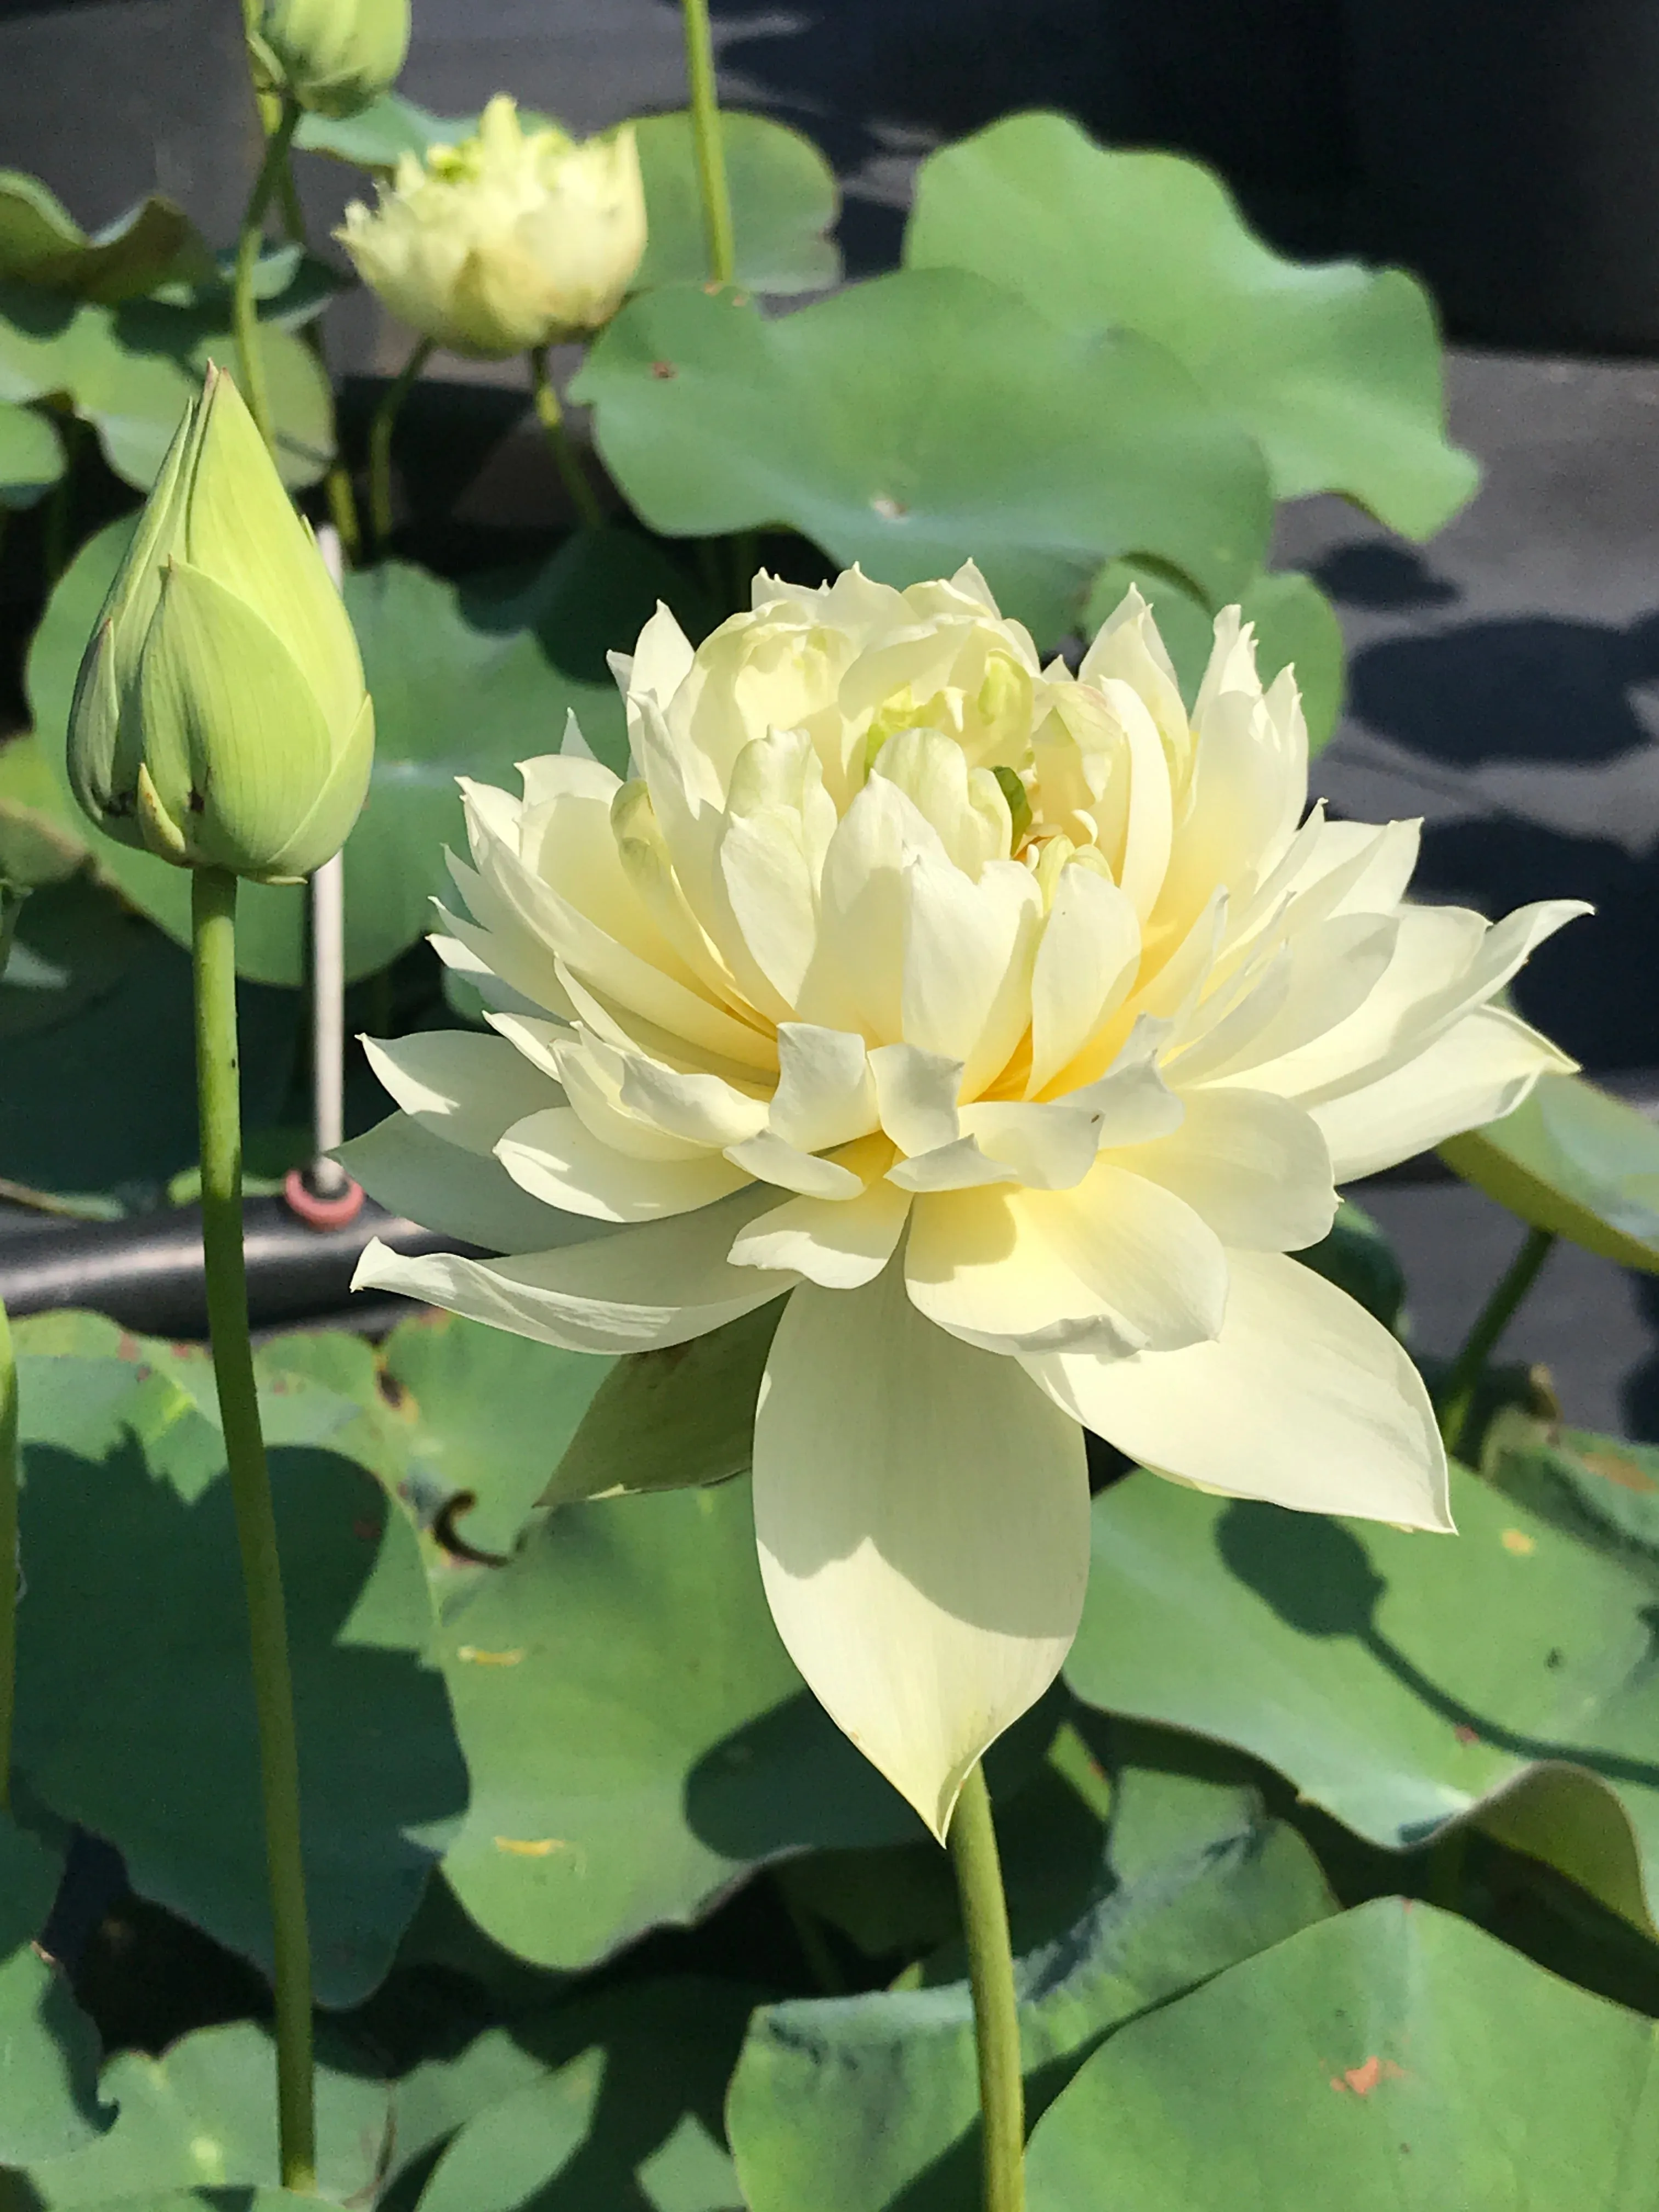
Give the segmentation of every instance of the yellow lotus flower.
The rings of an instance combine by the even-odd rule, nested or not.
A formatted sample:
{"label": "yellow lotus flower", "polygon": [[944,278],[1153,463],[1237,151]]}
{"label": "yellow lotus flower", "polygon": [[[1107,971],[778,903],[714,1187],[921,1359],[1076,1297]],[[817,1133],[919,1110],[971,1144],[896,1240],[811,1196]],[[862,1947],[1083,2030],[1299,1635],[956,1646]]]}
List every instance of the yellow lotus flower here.
{"label": "yellow lotus flower", "polygon": [[483,357],[501,357],[596,330],[615,315],[639,266],[647,240],[645,199],[633,129],[576,143],[552,126],[524,131],[511,98],[500,94],[485,107],[477,135],[455,147],[435,147],[422,163],[410,154],[400,157],[392,189],[380,188],[377,210],[353,202],[337,234],[363,278],[401,320],[453,351]]}
{"label": "yellow lotus flower", "polygon": [[187,410],[105,603],[79,672],[66,739],[68,778],[82,810],[110,836],[180,866],[223,868],[260,882],[297,882],[337,853],[361,811],[373,761],[374,714],[350,620],[306,522],[297,514],[233,380],[210,368],[201,397]]}
{"label": "yellow lotus flower", "polygon": [[501,1261],[367,1254],[358,1278],[557,1345],[620,1352],[677,1343],[787,1295],[756,1413],[753,1498],[764,1585],[784,1644],[836,1720],[941,1835],[970,1765],[1054,1677],[1076,1630],[1090,1550],[1084,1426],[1177,1480],[1286,1505],[1449,1528],[1445,1462],[1422,1382],[1394,1336],[1292,1254],[1329,1229],[1338,1184],[1510,1109],[1562,1055],[1492,999],[1537,943],[1581,908],[1553,902],[1490,926],[1472,912],[1401,905],[1419,831],[1307,817],[1306,732],[1289,672],[1262,695],[1249,629],[1229,611],[1190,719],[1146,604],[1131,593],[1073,677],[1036,654],[970,568],[899,592],[851,573],[818,591],[757,580],[753,605],[694,651],[665,610],[622,662],[636,772],[622,783],[575,744],[524,765],[524,798],[465,785],[473,864],[453,864],[467,906],[438,947],[496,993],[495,1036],[428,1035],[372,1048],[400,1107],[397,1201],[447,1232],[509,1249]]}

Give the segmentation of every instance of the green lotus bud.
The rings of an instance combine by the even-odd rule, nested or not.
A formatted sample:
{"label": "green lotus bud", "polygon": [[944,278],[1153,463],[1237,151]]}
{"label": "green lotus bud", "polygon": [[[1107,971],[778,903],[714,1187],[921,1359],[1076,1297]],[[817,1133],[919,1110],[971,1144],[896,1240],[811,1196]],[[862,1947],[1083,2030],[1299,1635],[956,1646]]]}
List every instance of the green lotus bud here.
{"label": "green lotus bud", "polygon": [[410,0],[253,0],[248,9],[248,43],[256,79],[263,89],[291,98],[302,107],[339,118],[356,114],[392,86],[402,69],[410,40]]}
{"label": "green lotus bud", "polygon": [[100,615],[78,676],[68,732],[68,777],[82,809],[111,836],[184,866],[218,867],[265,883],[299,881],[339,850],[361,810],[373,757],[373,712],[351,625],[307,526],[295,512],[232,379],[214,368],[179,428]]}

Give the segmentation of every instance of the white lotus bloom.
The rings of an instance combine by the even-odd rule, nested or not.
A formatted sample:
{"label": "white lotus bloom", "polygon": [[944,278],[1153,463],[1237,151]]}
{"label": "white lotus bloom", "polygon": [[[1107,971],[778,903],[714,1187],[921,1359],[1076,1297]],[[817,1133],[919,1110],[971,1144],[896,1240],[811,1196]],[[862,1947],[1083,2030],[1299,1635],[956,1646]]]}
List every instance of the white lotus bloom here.
{"label": "white lotus bloom", "polygon": [[753,604],[695,650],[663,610],[622,661],[636,772],[623,783],[580,747],[524,764],[524,798],[465,785],[472,863],[452,863],[465,904],[438,949],[495,991],[496,1036],[426,1034],[371,1049],[404,1115],[364,1143],[392,1164],[389,1200],[457,1233],[516,1205],[525,1225],[502,1260],[367,1254],[357,1279],[564,1346],[628,1352],[683,1341],[787,1294],[756,1413],[753,1495],[764,1583],[783,1642],[834,1718],[941,1835],[971,1763],[1051,1682],[1076,1632],[1090,1549],[1083,1427],[1177,1480],[1293,1507],[1448,1529],[1446,1466],[1423,1384],[1394,1336],[1291,1254],[1329,1229],[1339,1183],[1510,1109],[1563,1055],[1493,1000],[1536,944],[1583,908],[1552,902],[1490,926],[1473,912],[1401,905],[1419,832],[1307,817],[1305,728],[1289,672],[1263,696],[1249,630],[1230,610],[1190,718],[1146,605],[1132,593],[1073,676],[1039,659],[971,568],[900,592],[850,572],[821,590],[757,579]]}
{"label": "white lotus bloom", "polygon": [[391,187],[380,186],[376,210],[352,202],[337,235],[363,278],[401,320],[453,352],[497,358],[597,330],[616,313],[638,269],[647,244],[647,205],[633,128],[577,143],[550,125],[524,131],[511,98],[501,94],[487,104],[476,136],[456,146],[434,146],[423,161],[402,155]]}

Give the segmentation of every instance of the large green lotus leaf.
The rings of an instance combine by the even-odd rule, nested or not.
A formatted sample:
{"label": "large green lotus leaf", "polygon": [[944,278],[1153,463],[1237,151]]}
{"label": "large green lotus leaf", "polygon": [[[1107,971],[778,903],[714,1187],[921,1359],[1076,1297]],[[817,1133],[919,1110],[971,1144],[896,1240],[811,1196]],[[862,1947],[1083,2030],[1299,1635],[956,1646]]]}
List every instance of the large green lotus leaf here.
{"label": "large green lotus leaf", "polygon": [[722,2106],[753,1998],[736,1984],[684,1978],[625,1985],[521,2026],[521,2042],[538,2051],[547,2070],[468,2120],[446,2149],[419,2199],[420,2212],[517,2212],[527,2205],[557,2205],[562,2212],[736,2212],[742,2201],[724,2136]]}
{"label": "large green lotus leaf", "polygon": [[168,276],[197,274],[211,264],[206,248],[185,211],[166,198],[152,195],[94,236],[89,236],[40,180],[18,171],[0,170],[0,283],[27,284],[109,304],[148,294]]}
{"label": "large green lotus leaf", "polygon": [[1245,2205],[1290,2212],[1629,2212],[1650,2200],[1659,2130],[1654,2023],[1551,1975],[1462,1919],[1401,1899],[1382,1899],[1301,1933],[1123,2029],[1091,2058],[1039,2124],[1027,2154],[1030,2212],[1072,2212],[1092,2205],[1158,2212]]}
{"label": "large green lotus leaf", "polygon": [[[27,2178],[40,2212],[94,2212],[94,2208],[171,2207],[175,2191],[234,2189],[234,2197],[216,2200],[226,2212],[263,2212],[263,2195],[249,2205],[244,2190],[271,2188],[270,2208],[300,2201],[281,2194],[275,2091],[275,2054],[268,2029],[249,2021],[191,2033],[158,2057],[128,2051],[110,2060],[102,2075],[102,2093],[120,2112],[108,2135],[74,2156],[32,2165]],[[333,2203],[368,2203],[392,2134],[392,2112],[386,2084],[324,2063],[317,2070],[318,2194]]]}
{"label": "large green lotus leaf", "polygon": [[[1103,2038],[1125,2020],[1310,1924],[1333,1908],[1313,1855],[1290,1827],[1266,1815],[1256,1791],[1202,1767],[1159,1769],[1160,1747],[1147,1731],[1124,1730],[1123,1759],[1115,1763],[1104,1862],[1097,1837],[1095,1877],[1071,1924],[1055,1927],[1018,1961],[1028,2116],[1037,2116]],[[728,2124],[747,2205],[758,2212],[951,2212],[974,2201],[980,2148],[972,2003],[965,1978],[933,1986],[775,2004],[756,2012],[728,2099]],[[1028,1793],[1035,1821],[1022,1820],[1024,1796],[1000,1814],[1017,1940],[1065,1823],[1040,1788]]]}
{"label": "large green lotus leaf", "polygon": [[783,524],[797,527],[837,562],[899,586],[950,572],[975,558],[1006,611],[1026,622],[1046,645],[1078,623],[1091,580],[1108,557],[1137,551],[1173,564],[1218,599],[1236,593],[1260,565],[1269,515],[1264,471],[1254,443],[1215,410],[1170,353],[1137,334],[1060,330],[1012,292],[963,270],[896,271],[770,321],[734,293],[671,287],[635,298],[594,343],[572,393],[596,407],[596,441],[611,474],[647,522],[668,536],[699,536]]}
{"label": "large green lotus leaf", "polygon": [[908,265],[974,270],[1018,292],[1048,319],[1081,330],[1125,329],[1146,333],[1179,357],[1215,402],[1261,444],[1280,499],[1322,490],[1346,493],[1407,536],[1431,536],[1470,497],[1478,478],[1475,461],[1446,440],[1438,335],[1430,298],[1419,282],[1400,270],[1374,270],[1352,262],[1301,264],[1278,257],[1246,228],[1227,189],[1201,165],[1176,155],[1106,150],[1065,116],[1033,112],[1009,118],[923,161],[903,251]]}
{"label": "large green lotus leaf", "polygon": [[[1259,574],[1234,595],[1245,619],[1255,625],[1258,672],[1265,687],[1287,665],[1293,666],[1301,694],[1311,752],[1320,751],[1334,734],[1344,704],[1346,653],[1340,626],[1333,606],[1312,579],[1298,571]],[[1109,563],[1095,580],[1083,620],[1085,634],[1092,634],[1116,608],[1132,585],[1140,590],[1151,605],[1189,707],[1194,702],[1212,647],[1216,607],[1206,603],[1186,578],[1147,563],[1121,560]]]}
{"label": "large green lotus leaf", "polygon": [[[117,474],[142,490],[151,485],[188,403],[198,392],[210,358],[234,368],[235,344],[222,319],[143,299],[115,307],[73,300],[33,286],[0,283],[0,398],[17,403],[61,397],[95,428],[106,460]],[[264,322],[260,334],[280,471],[295,489],[319,480],[335,450],[331,392],[325,373],[304,339],[276,323]]]}
{"label": "large green lotus leaf", "polygon": [[773,1304],[684,1345],[631,1355],[609,1364],[545,1492],[543,1502],[554,1504],[618,1492],[695,1486],[721,1481],[747,1471],[751,1462],[755,1410],[765,1362],[782,1307]]}
{"label": "large green lotus leaf", "polygon": [[[736,283],[752,292],[780,295],[826,289],[841,279],[841,256],[827,234],[836,221],[839,197],[833,171],[817,147],[804,135],[764,117],[723,109],[720,125],[732,208]],[[648,231],[646,253],[634,283],[636,289],[708,277],[709,272],[690,113],[684,112],[639,118],[635,126],[646,193]]]}
{"label": "large green lotus leaf", "polygon": [[1096,1499],[1091,1589],[1066,1680],[1090,1703],[1236,1744],[1274,1765],[1306,1797],[1374,1843],[1402,1850],[1426,1844],[1455,1822],[1474,1820],[1556,1867],[1649,1930],[1659,1897],[1659,1683],[1650,1626],[1659,1565],[1639,1552],[1595,1548],[1564,1522],[1454,1467],[1452,1496],[1460,1535],[1446,1539],[1208,1497],[1139,1473]]}
{"label": "large green lotus leaf", "polygon": [[65,463],[61,442],[47,416],[34,408],[0,400],[0,508],[21,509],[33,506],[62,477]]}
{"label": "large green lotus leaf", "polygon": [[35,1947],[62,1878],[63,1856],[0,1814],[0,2166],[22,2166],[38,2160],[65,2156],[93,2142],[113,2121],[113,2110],[100,2110],[98,2092],[99,2045],[95,2027],[76,2005],[63,1971]]}
{"label": "large green lotus leaf", "polygon": [[579,1969],[599,1960],[649,1927],[690,1922],[754,1865],[807,1846],[886,1843],[915,1835],[915,1819],[805,1692],[772,1626],[760,1583],[747,1486],[734,1483],[569,1506],[546,1518],[507,1566],[488,1576],[447,1619],[441,1649],[473,1785],[468,1819],[445,1860],[445,1873],[466,1911],[496,1942],[538,1965]]}
{"label": "large green lotus leaf", "polygon": [[1622,1266],[1659,1273],[1659,1127],[1643,1113],[1580,1077],[1547,1074],[1521,1106],[1499,1121],[1448,1140],[1439,1149],[1453,1170],[1535,1228],[1549,1231]]}
{"label": "large green lotus leaf", "polygon": [[448,1525],[471,1550],[498,1555],[509,1552],[615,1361],[604,1356],[566,1352],[448,1314],[417,1315],[399,1324],[383,1349],[382,1370],[408,1434],[407,1494],[423,1513],[447,1508]]}
{"label": "large green lotus leaf", "polygon": [[[162,1347],[124,1336],[115,1355],[25,1352],[19,1364],[25,1467],[21,1541],[29,1585],[20,1614],[18,1767],[52,1811],[107,1838],[123,1851],[133,1886],[261,1965],[269,1961],[270,1935],[246,1620],[222,1435],[197,1402],[202,1382]],[[264,1399],[295,1680],[312,1929],[319,1999],[335,2007],[361,2001],[381,1978],[465,1800],[465,1781],[442,1682],[427,1662],[434,1618],[414,1529],[360,1466],[313,1440],[338,1421],[344,1401],[313,1404],[301,1377]]]}
{"label": "large green lotus leaf", "polygon": [[[570,540],[543,568],[457,586],[396,562],[347,578],[346,593],[376,711],[375,760],[368,802],[346,847],[346,966],[351,979],[381,969],[434,926],[430,896],[451,890],[442,857],[445,845],[465,848],[456,776],[463,773],[517,788],[516,761],[558,749],[573,710],[592,749],[616,766],[626,764],[623,709],[604,659],[607,650],[629,647],[662,596],[678,595],[680,580],[659,550],[633,532],[609,531]],[[70,810],[63,747],[79,661],[133,528],[124,520],[88,542],[56,588],[31,650],[27,677],[33,719]],[[260,981],[294,986],[301,981],[305,901],[301,890],[244,885],[237,909],[240,972]],[[190,941],[188,873],[88,829],[97,868],[180,945]]]}

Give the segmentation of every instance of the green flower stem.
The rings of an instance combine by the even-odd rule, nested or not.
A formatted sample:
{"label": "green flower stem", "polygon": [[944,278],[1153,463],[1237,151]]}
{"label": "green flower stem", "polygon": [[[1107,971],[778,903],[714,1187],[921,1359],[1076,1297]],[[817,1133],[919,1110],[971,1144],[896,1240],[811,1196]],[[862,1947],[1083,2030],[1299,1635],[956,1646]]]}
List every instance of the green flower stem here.
{"label": "green flower stem", "polygon": [[1442,1434],[1448,1453],[1455,1454],[1461,1447],[1479,1383],[1502,1335],[1533,1285],[1556,1239],[1553,1231],[1532,1228],[1516,1259],[1488,1298],[1453,1363],[1438,1393],[1438,1413]]}
{"label": "green flower stem", "polygon": [[246,1595],[274,1937],[279,2135],[283,2185],[298,2194],[313,2191],[315,2166],[311,1973],[300,1819],[298,1753],[277,1538],[258,1410],[249,1330],[242,1233],[241,1158],[234,954],[235,877],[225,870],[198,869],[192,872],[192,924],[203,1225],[210,1331]]}
{"label": "green flower stem", "polygon": [[730,198],[725,163],[708,3],[708,0],[683,0],[688,73],[696,153],[711,277],[720,286],[734,283],[735,253]]}
{"label": "green flower stem", "polygon": [[1024,2212],[1025,2203],[1024,2160],[1024,2118],[1019,2028],[1010,1931],[988,1790],[981,1765],[976,1764],[963,1784],[949,1828],[948,1844],[955,1871],[969,1967],[975,2026],[982,2128],[984,2212]]}
{"label": "green flower stem", "polygon": [[559,473],[584,528],[603,528],[605,518],[594,489],[582,468],[565,428],[562,410],[549,373],[547,348],[532,348],[529,358],[535,410],[548,439]]}
{"label": "green flower stem", "polygon": [[268,138],[264,158],[250,198],[239,236],[233,285],[233,325],[237,345],[241,392],[268,449],[275,453],[275,441],[260,346],[253,279],[260,252],[266,212],[286,171],[289,145],[301,114],[297,102],[287,100]]}
{"label": "green flower stem", "polygon": [[[407,396],[434,349],[434,340],[422,337],[416,346],[404,367],[382,395],[371,422],[368,443],[368,499],[370,522],[377,556],[385,556],[393,529],[391,465],[392,441],[396,425]],[[344,531],[341,532],[343,545],[348,543]]]}

